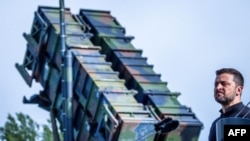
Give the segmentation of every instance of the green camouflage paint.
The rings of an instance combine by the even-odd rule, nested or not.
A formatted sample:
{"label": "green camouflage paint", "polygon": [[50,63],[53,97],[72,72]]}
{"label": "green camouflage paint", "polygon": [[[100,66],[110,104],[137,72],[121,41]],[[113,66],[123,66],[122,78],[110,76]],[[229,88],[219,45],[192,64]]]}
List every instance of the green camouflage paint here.
{"label": "green camouflage paint", "polygon": [[[162,82],[160,74],[156,74],[153,69],[153,65],[148,65],[146,57],[142,57],[142,50],[136,49],[131,43],[133,37],[125,35],[125,30],[116,19],[109,11],[87,10],[81,9],[78,15],[73,15],[67,7],[65,12],[66,32],[66,44],[68,48],[72,53],[73,61],[72,67],[73,75],[71,79],[73,87],[72,108],[72,120],[74,140],[79,141],[197,141],[203,125],[195,115],[191,109],[181,104],[177,99],[180,93],[172,92],[167,88],[167,82]],[[46,110],[55,112],[60,125],[61,129],[65,126],[62,119],[63,99],[60,82],[62,78],[61,61],[60,42],[59,9],[52,7],[44,7],[40,6],[35,14],[31,32],[30,34],[23,34],[28,43],[23,64],[15,64],[18,70],[28,85],[31,86],[32,79],[41,84],[43,88],[38,97],[40,101],[34,101],[32,98],[25,103],[36,103]],[[154,128],[154,124],[167,117],[179,120],[180,124],[179,128],[166,134],[155,133]],[[90,27],[87,31],[87,27]]]}

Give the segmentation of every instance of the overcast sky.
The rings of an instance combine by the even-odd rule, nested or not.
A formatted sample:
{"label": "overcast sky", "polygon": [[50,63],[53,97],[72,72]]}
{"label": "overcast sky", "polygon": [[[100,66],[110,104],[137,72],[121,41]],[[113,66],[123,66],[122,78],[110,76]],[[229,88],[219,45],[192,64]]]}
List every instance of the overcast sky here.
{"label": "overcast sky", "polygon": [[[114,0],[65,0],[65,6],[71,9],[71,13],[78,14],[80,9],[89,9],[106,10],[110,11],[113,16],[117,18],[121,25],[126,28],[126,34],[136,37],[131,43],[138,49],[143,49],[143,56],[148,58],[148,63],[154,65],[154,71],[162,75],[162,80],[168,82],[167,87],[172,91],[177,91],[181,93],[178,99],[182,104],[190,107],[195,114],[204,124],[204,128],[201,132],[199,141],[206,141],[211,123],[219,114],[220,105],[215,102],[213,96],[213,84],[215,76],[215,70],[224,67],[234,67],[241,71],[245,77],[245,88],[243,92],[243,102],[246,103],[250,100],[250,68],[249,64],[250,56],[250,0],[156,0],[128,0],[124,1]],[[59,6],[59,0],[9,0],[3,2],[0,6],[1,11],[0,14],[1,19],[0,28],[1,40],[0,54],[0,75],[1,97],[0,101],[1,105],[0,110],[0,126],[2,126],[6,120],[8,113],[22,112],[29,115],[38,122],[43,123],[49,118],[48,113],[35,105],[26,105],[22,103],[22,97],[25,96],[29,97],[34,94],[39,92],[39,87],[34,85],[33,89],[27,86],[15,67],[15,63],[22,63],[23,61],[26,48],[26,40],[22,37],[23,32],[30,33],[35,12],[40,5],[45,6]]]}

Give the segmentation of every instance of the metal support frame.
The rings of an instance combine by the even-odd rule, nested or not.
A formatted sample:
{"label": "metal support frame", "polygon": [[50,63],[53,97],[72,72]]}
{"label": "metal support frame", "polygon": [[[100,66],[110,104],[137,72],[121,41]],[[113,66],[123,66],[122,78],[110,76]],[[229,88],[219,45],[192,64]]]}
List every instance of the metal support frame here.
{"label": "metal support frame", "polygon": [[63,96],[63,124],[64,141],[72,141],[73,139],[72,119],[72,97],[73,93],[72,86],[73,77],[72,68],[72,54],[70,50],[66,47],[66,28],[65,15],[65,11],[64,0],[60,0],[60,33],[61,53],[61,63],[62,77],[61,82],[62,86],[61,88],[61,92]]}

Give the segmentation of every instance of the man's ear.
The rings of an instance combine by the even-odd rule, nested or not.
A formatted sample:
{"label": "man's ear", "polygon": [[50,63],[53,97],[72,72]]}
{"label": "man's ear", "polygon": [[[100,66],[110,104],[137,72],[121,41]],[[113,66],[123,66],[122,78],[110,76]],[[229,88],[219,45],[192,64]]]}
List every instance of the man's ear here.
{"label": "man's ear", "polygon": [[236,89],[236,96],[240,96],[241,95],[243,90],[243,86],[237,86]]}

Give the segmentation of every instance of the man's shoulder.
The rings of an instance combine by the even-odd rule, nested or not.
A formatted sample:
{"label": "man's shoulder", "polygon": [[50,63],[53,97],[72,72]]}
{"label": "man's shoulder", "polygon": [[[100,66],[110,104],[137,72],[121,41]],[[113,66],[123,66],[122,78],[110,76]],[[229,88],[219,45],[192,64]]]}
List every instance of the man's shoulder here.
{"label": "man's shoulder", "polygon": [[212,125],[214,125],[221,119],[223,119],[221,117],[217,117],[212,123]]}
{"label": "man's shoulder", "polygon": [[242,110],[241,108],[240,112],[239,110],[235,117],[246,118],[250,119],[250,107],[246,106],[244,106]]}
{"label": "man's shoulder", "polygon": [[243,118],[246,117],[244,118],[249,118],[250,120],[250,107],[246,107],[243,113],[243,115],[244,113]]}

